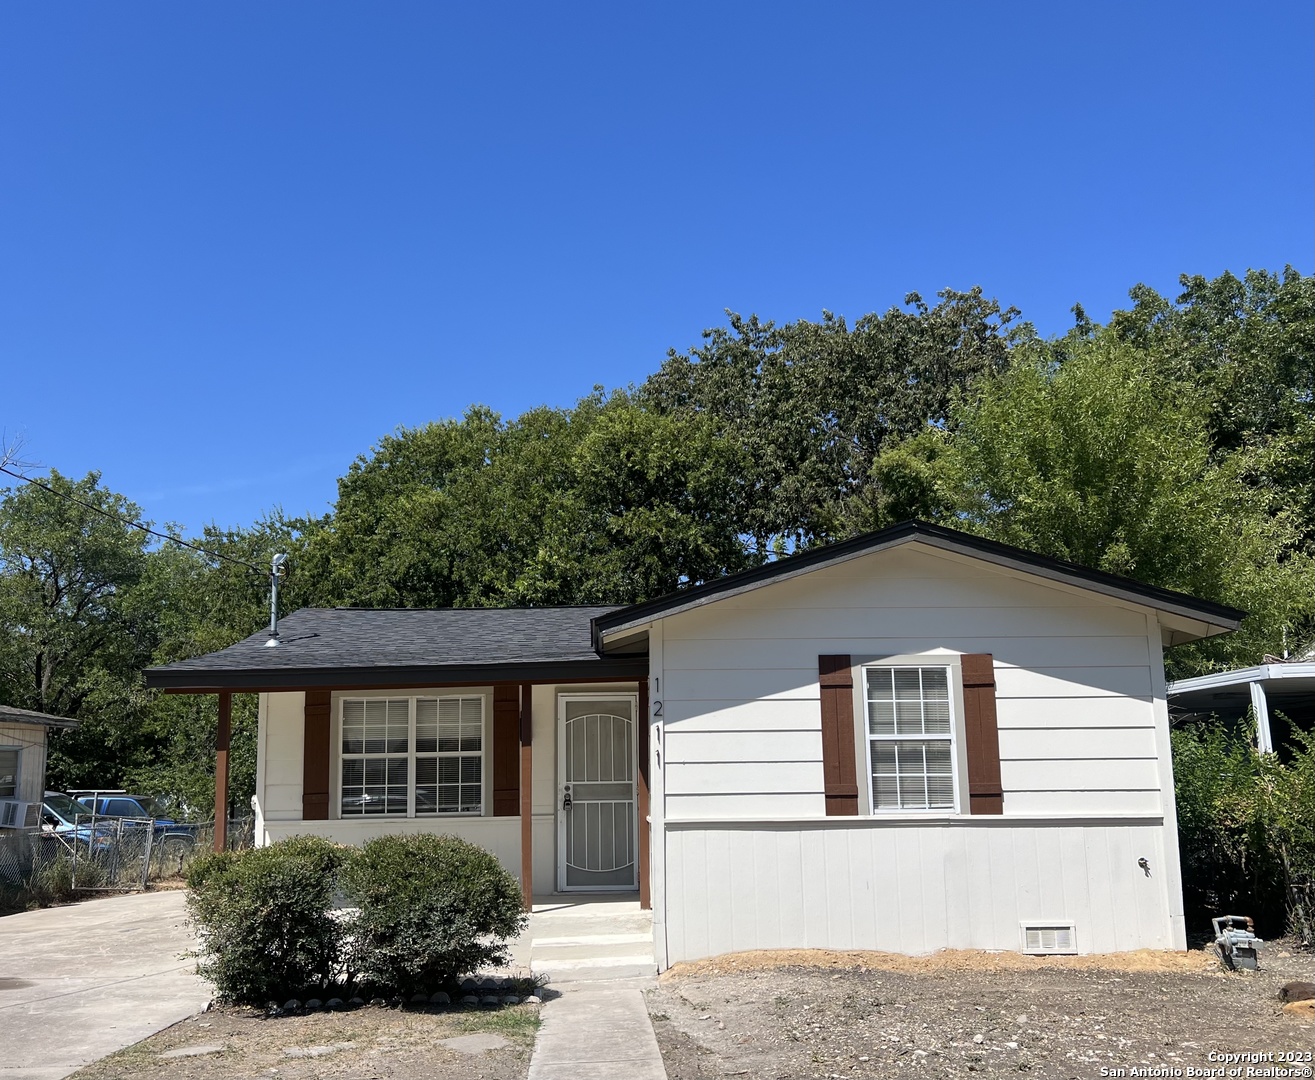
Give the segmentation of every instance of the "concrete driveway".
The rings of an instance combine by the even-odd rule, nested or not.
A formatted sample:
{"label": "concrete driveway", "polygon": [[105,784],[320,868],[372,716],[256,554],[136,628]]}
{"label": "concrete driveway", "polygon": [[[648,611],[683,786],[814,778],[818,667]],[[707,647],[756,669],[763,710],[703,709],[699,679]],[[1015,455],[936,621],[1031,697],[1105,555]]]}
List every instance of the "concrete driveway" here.
{"label": "concrete driveway", "polygon": [[208,986],[194,975],[195,962],[184,955],[194,944],[185,924],[184,895],[180,890],[103,898],[0,918],[0,1080],[59,1080],[82,1066],[132,1044],[204,1008],[211,996]]}

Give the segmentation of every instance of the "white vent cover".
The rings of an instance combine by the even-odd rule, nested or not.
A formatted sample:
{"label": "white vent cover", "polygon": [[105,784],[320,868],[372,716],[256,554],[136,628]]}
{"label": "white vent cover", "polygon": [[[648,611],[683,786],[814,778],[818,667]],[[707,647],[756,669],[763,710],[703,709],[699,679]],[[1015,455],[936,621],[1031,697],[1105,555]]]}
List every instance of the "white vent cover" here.
{"label": "white vent cover", "polygon": [[1075,924],[1069,923],[1048,922],[1043,923],[1022,923],[1023,951],[1029,954],[1073,954],[1077,952]]}

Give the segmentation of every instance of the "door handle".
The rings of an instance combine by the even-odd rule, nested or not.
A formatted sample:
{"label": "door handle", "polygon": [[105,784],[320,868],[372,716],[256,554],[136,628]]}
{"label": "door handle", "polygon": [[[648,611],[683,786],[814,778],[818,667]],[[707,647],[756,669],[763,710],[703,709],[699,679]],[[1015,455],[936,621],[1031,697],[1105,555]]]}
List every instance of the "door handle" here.
{"label": "door handle", "polygon": [[562,810],[570,810],[572,806],[572,798],[569,788],[563,793]]}

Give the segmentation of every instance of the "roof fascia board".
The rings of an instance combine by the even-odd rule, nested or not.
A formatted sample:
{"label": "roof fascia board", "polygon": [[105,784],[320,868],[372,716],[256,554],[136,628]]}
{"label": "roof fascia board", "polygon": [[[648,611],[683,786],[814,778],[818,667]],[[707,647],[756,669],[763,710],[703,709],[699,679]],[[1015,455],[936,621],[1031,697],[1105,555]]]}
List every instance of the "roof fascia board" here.
{"label": "roof fascia board", "polygon": [[[1215,629],[1216,634],[1237,628],[1243,613],[1224,606],[1206,603],[1196,606],[1183,603],[1166,591],[1148,587],[1145,592],[1124,587],[1098,572],[1015,556],[992,543],[923,525],[894,526],[886,537],[879,533],[863,542],[847,541],[784,561],[797,564],[780,570],[781,561],[724,580],[727,584],[719,589],[717,581],[695,588],[687,601],[678,593],[593,619],[596,648],[620,635],[678,611],[691,610],[750,592],[764,585],[791,578],[909,543],[918,543],[972,560],[989,563],[1065,586],[1119,600],[1138,608],[1171,614]],[[629,619],[607,625],[615,617],[628,611],[633,613]]]}
{"label": "roof fascia board", "polygon": [[18,716],[0,713],[0,725],[7,724],[15,724],[67,730],[79,727],[80,721],[70,718],[62,718],[37,714],[30,716]]}
{"label": "roof fascia board", "polygon": [[1168,686],[1167,690],[1170,695],[1205,690],[1244,686],[1251,683],[1294,678],[1306,678],[1315,677],[1315,663],[1276,663],[1204,675],[1176,681]]}
{"label": "roof fascia board", "polygon": [[644,678],[649,673],[647,656],[628,657],[615,659],[548,662],[404,667],[322,668],[211,671],[193,670],[148,669],[145,673],[146,687],[171,692],[257,692],[306,689],[418,687],[453,685],[484,685],[501,682],[576,682]]}

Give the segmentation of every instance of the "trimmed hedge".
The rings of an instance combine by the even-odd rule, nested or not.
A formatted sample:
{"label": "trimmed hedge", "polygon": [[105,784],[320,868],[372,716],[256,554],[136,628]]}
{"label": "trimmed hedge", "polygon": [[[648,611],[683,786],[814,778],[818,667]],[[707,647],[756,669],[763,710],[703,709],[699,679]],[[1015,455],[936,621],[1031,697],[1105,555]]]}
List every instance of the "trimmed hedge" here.
{"label": "trimmed hedge", "polygon": [[351,965],[363,982],[398,993],[429,992],[481,967],[507,963],[505,941],[521,932],[526,922],[519,885],[490,852],[453,836],[424,834],[385,836],[368,841],[344,866],[342,880],[345,895],[359,910],[351,925]]}
{"label": "trimmed hedge", "polygon": [[348,852],[325,840],[311,837],[294,837],[265,847],[239,852],[215,852],[196,859],[187,871],[188,907],[200,931],[199,973],[214,985],[220,999],[255,1004],[299,994],[310,988],[321,988],[341,977],[342,925],[331,914],[340,870]]}
{"label": "trimmed hedge", "polygon": [[[340,847],[317,837],[296,837],[254,850],[205,854],[193,862],[187,873],[189,910],[200,931],[199,973],[213,984],[220,999],[254,1005],[336,988],[342,991],[366,986],[374,993],[409,994],[452,986],[462,977],[482,967],[506,963],[506,942],[525,926],[519,886],[490,853],[450,835],[427,835],[378,837],[358,849]],[[356,909],[334,910],[335,902],[344,899]]]}

